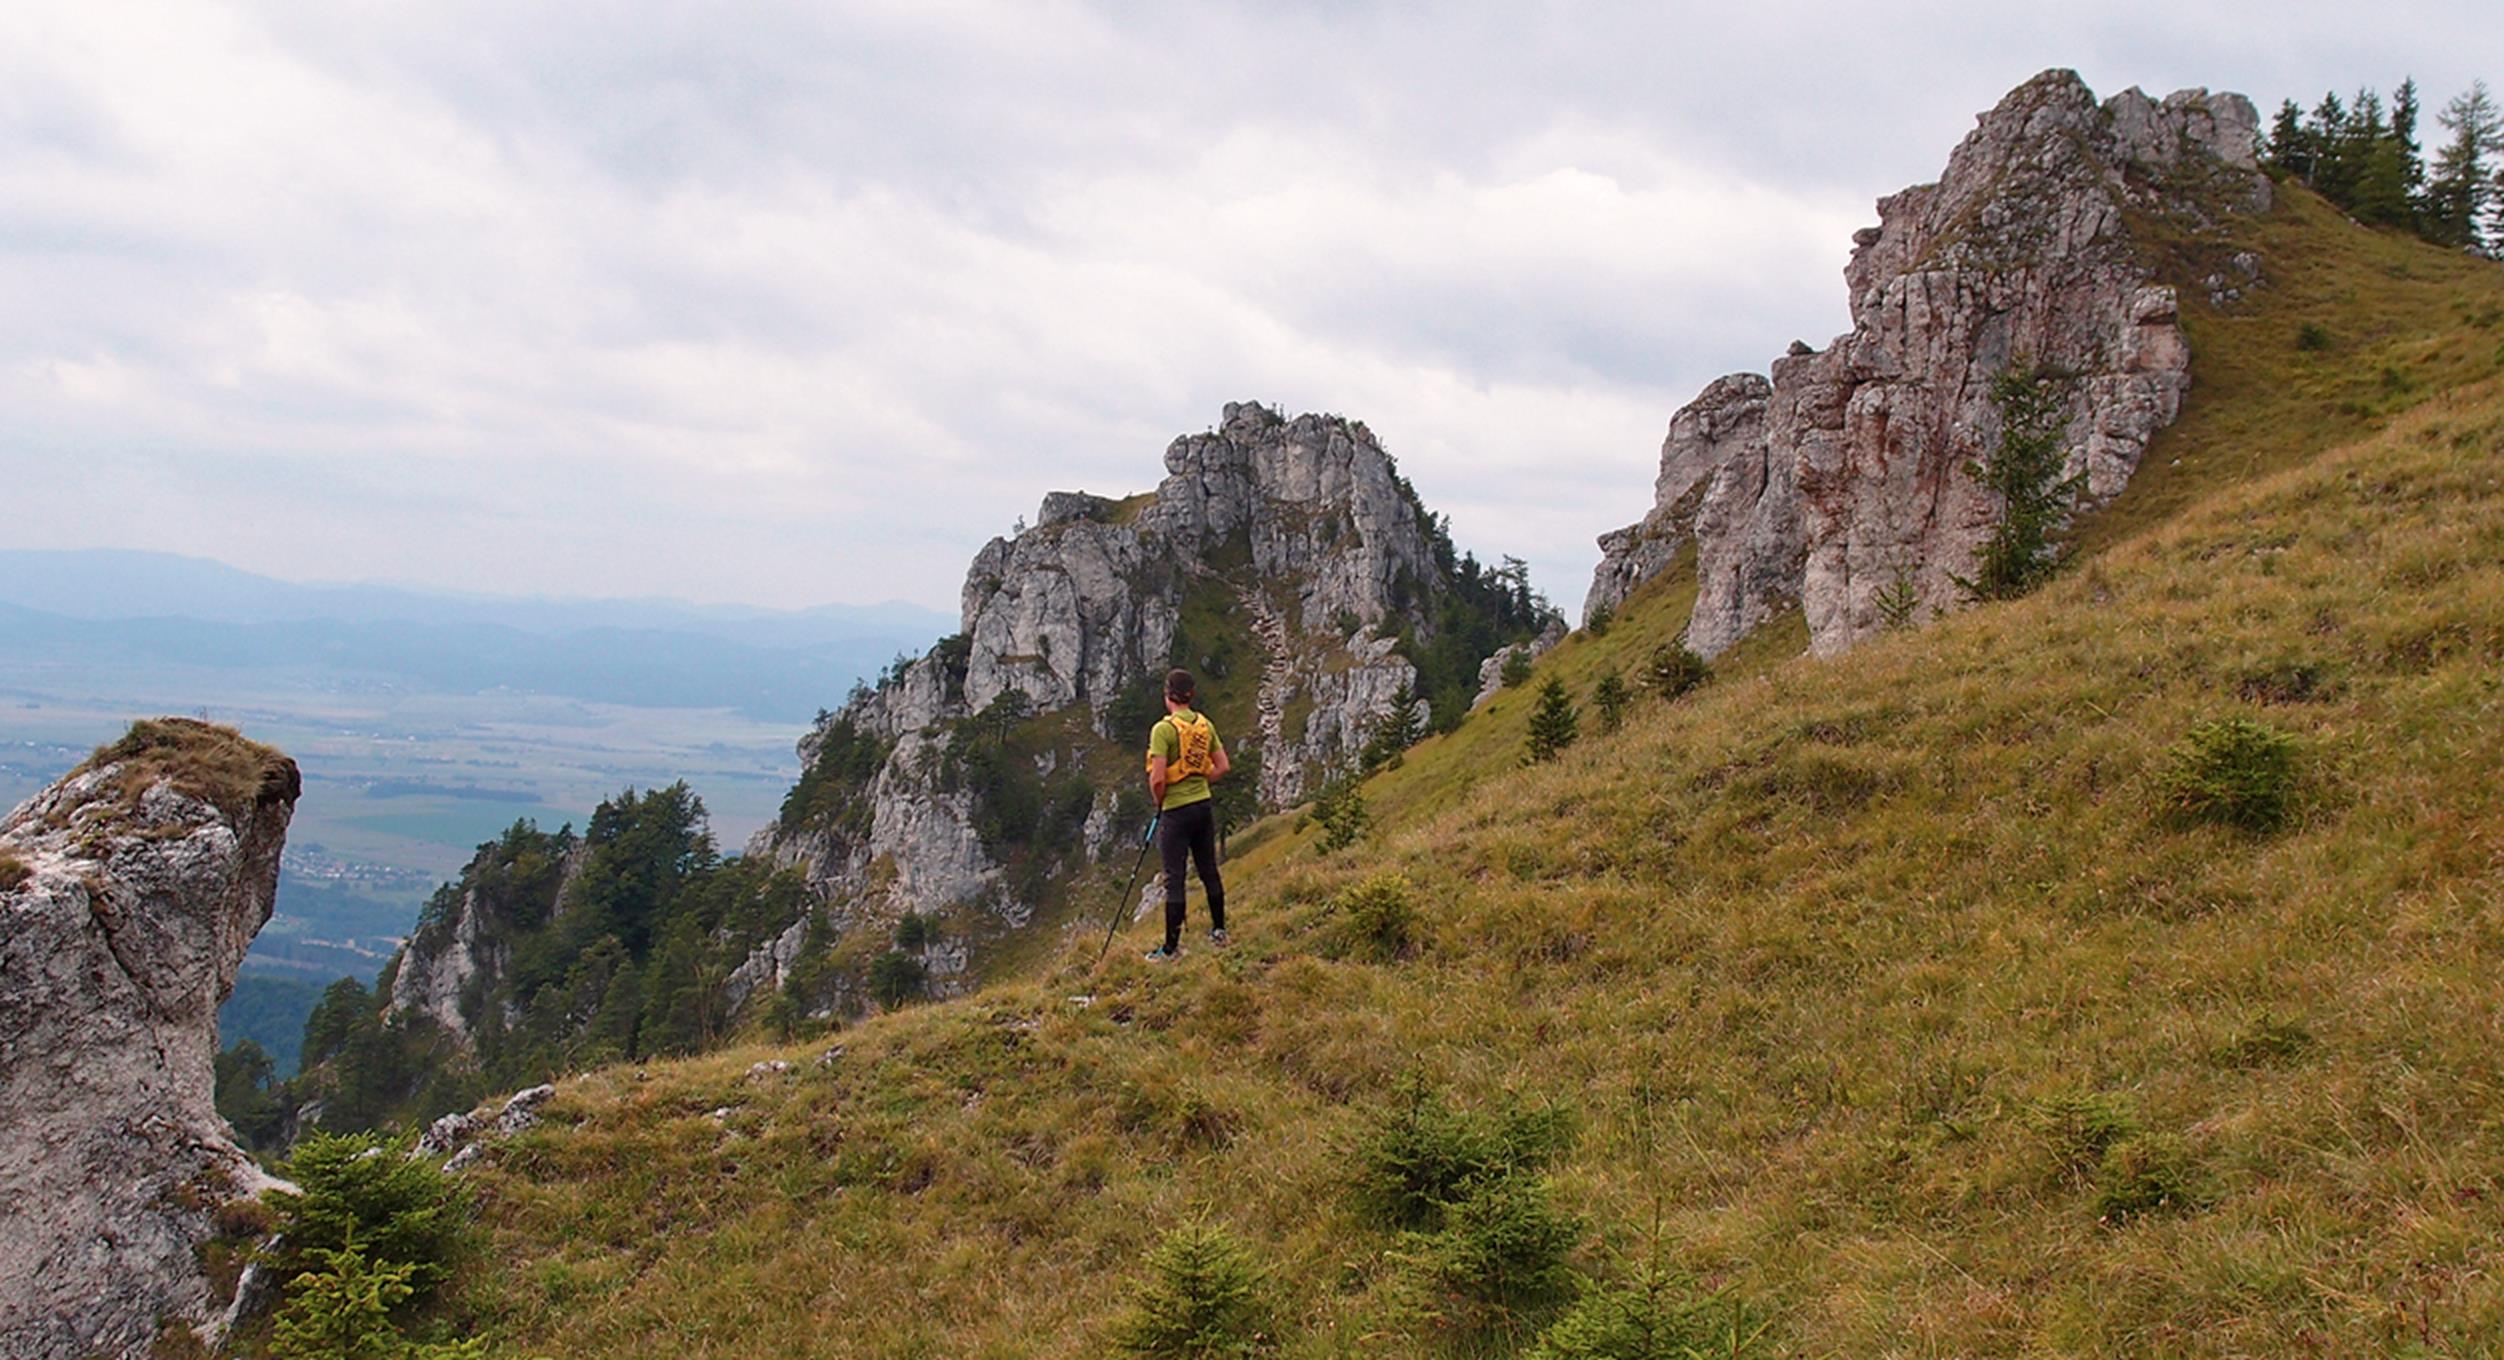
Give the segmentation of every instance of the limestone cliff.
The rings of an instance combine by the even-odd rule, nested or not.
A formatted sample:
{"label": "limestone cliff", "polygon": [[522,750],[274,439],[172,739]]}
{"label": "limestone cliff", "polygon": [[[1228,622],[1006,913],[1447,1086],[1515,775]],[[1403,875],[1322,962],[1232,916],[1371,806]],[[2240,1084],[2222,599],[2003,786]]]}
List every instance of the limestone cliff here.
{"label": "limestone cliff", "polygon": [[[1536,632],[1545,611],[1521,585],[1516,598],[1464,562],[1363,423],[1230,403],[1214,429],[1172,441],[1155,491],[1119,500],[1066,491],[1045,497],[1034,525],[976,553],[962,591],[963,631],[826,717],[799,745],[806,774],[780,822],[756,836],[749,854],[805,869],[836,932],[861,922],[972,906],[1010,927],[1025,924],[1036,900],[1035,831],[1088,855],[1137,830],[1115,814],[1122,791],[1138,783],[1135,748],[1157,708],[1154,685],[1174,663],[1203,672],[1203,696],[1266,808],[1290,805],[1330,772],[1347,766],[1404,693],[1423,703],[1418,656],[1451,626],[1450,601],[1462,595],[1503,600],[1495,631],[1457,667],[1450,716],[1465,708],[1480,658],[1505,640]],[[804,920],[752,956],[733,980],[734,998],[784,978],[808,931]],[[1042,782],[1043,815],[1001,835],[996,793],[1029,770]],[[985,751],[1012,750],[1019,770],[1004,773]],[[940,972],[964,966],[961,956],[936,961]]]}
{"label": "limestone cliff", "polygon": [[1882,598],[1923,616],[1954,606],[2002,507],[1977,474],[2003,430],[1993,383],[2010,371],[2049,375],[2059,388],[2059,420],[2074,513],[2108,503],[2127,483],[2154,434],[2174,419],[2190,378],[2173,289],[2160,284],[2142,224],[2156,220],[2195,228],[2226,212],[2266,208],[2271,190],[2255,159],[2257,116],[2244,96],[2187,90],[2158,102],[2133,89],[2100,104],[2073,72],[2049,71],[2011,92],[1955,150],[1941,179],[1881,200],[1878,225],[1858,232],[1846,274],[1853,328],[1822,351],[1797,344],[1764,375],[1721,378],[1671,419],[1650,514],[1602,540],[1586,621],[1692,551],[1698,590],[1687,641],[1709,658],[1789,604],[1803,610],[1813,650],[1831,654],[1884,626]]}
{"label": "limestone cliff", "polygon": [[251,940],[270,916],[285,833],[301,786],[295,763],[226,729],[180,718],[148,722],[0,822],[0,1354],[37,1360],[146,1355],[164,1320],[199,1322],[214,1306],[197,1251],[217,1234],[218,1208],[267,1184],[212,1106],[216,1016]]}

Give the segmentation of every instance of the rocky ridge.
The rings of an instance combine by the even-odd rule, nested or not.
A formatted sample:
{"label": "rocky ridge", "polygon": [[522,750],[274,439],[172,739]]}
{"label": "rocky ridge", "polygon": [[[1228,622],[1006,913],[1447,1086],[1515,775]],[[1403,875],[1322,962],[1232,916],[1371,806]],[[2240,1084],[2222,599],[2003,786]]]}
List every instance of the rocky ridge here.
{"label": "rocky ridge", "polygon": [[[1766,374],[1722,377],[1671,419],[1650,513],[1607,536],[1584,611],[1586,622],[1692,553],[1698,588],[1687,643],[1710,658],[1783,609],[1801,608],[1814,652],[1833,653],[1885,626],[1889,612],[1922,618],[1958,604],[1978,550],[2000,524],[2001,505],[1976,474],[2003,430],[1993,383],[2012,370],[2050,375],[2057,384],[2072,514],[2108,503],[2127,483],[2156,432],[2174,419],[2190,376],[2175,290],[2159,283],[2140,224],[2155,218],[2199,227],[2223,213],[2267,208],[2271,189],[2256,160],[2257,114],[2244,96],[2187,90],[2157,101],[2133,88],[2100,104],[2074,72],[2048,71],[2010,93],[1955,150],[1941,179],[1882,199],[1878,225],[1857,232],[1846,276],[1854,328],[1821,351],[1799,343]],[[2259,262],[2243,262],[2248,286]]]}
{"label": "rocky ridge", "polygon": [[302,782],[292,760],[224,729],[182,718],[150,721],[0,821],[0,1354],[37,1360],[146,1355],[165,1321],[202,1322],[216,1305],[198,1253],[220,1234],[220,1210],[273,1184],[236,1145],[212,1103],[216,1016],[251,940],[271,915],[283,841]]}
{"label": "rocky ridge", "polygon": [[[1447,562],[1438,560],[1438,533],[1374,435],[1360,422],[1233,402],[1210,432],[1176,438],[1164,453],[1165,477],[1152,493],[1120,500],[1067,491],[1046,496],[1032,529],[990,541],[972,560],[961,595],[963,631],[826,717],[799,745],[804,769],[819,764],[831,742],[877,741],[886,754],[859,789],[849,826],[778,824],[758,833],[747,852],[805,870],[835,927],[973,904],[1008,926],[1024,925],[1032,907],[979,834],[976,793],[937,777],[971,721],[987,713],[1063,715],[1067,740],[1038,759],[1044,774],[1086,762],[1104,742],[1123,754],[1103,764],[1079,834],[1091,854],[1132,832],[1113,814],[1120,790],[1135,782],[1135,733],[1110,731],[1118,703],[1153,704],[1156,679],[1175,662],[1204,670],[1225,632],[1256,655],[1257,674],[1208,675],[1208,692],[1249,691],[1253,701],[1226,734],[1231,750],[1258,763],[1258,801],[1271,809],[1294,803],[1328,772],[1346,766],[1418,673],[1399,641],[1430,639]],[[804,920],[758,951],[733,979],[734,1004],[754,987],[777,985],[802,947]],[[962,955],[935,961],[942,977],[965,966]]]}

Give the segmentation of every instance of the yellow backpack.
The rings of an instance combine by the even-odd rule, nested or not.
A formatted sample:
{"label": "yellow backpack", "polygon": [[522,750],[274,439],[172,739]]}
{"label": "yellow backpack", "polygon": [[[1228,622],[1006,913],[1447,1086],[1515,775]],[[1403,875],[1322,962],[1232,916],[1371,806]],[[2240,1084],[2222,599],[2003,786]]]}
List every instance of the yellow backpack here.
{"label": "yellow backpack", "polygon": [[1168,781],[1176,783],[1191,777],[1207,777],[1214,773],[1216,735],[1212,724],[1203,716],[1195,712],[1171,714],[1168,719],[1177,734],[1178,754],[1168,765]]}

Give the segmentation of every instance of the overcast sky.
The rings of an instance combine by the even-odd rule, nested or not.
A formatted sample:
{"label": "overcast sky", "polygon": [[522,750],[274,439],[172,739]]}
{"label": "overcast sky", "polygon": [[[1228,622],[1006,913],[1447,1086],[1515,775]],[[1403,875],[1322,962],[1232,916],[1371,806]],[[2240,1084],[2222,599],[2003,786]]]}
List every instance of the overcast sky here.
{"label": "overcast sky", "polygon": [[1641,516],[1669,414],[1708,381],[1845,327],[1840,268],[1876,197],[1935,175],[1979,111],[2044,66],[2075,66],[2099,93],[2204,85],[2276,100],[2416,76],[2434,103],[2504,66],[2494,3],[1953,5],[794,3],[28,3],[9,4],[0,38],[0,547],[140,547],[202,555],[278,576],[560,594],[650,594],[779,605],[903,598],[952,610],[970,553],[1057,487],[1121,494],[1154,485],[1164,444],[1242,398],[1366,419],[1467,549],[1521,555],[1560,605],[1580,602],[1601,532]]}

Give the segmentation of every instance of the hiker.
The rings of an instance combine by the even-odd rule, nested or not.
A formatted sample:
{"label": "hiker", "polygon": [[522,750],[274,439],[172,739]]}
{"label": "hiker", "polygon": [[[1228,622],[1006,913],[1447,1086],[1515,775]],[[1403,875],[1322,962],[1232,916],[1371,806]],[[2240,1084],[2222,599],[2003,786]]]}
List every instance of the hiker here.
{"label": "hiker", "polygon": [[1177,956],[1185,909],[1185,860],[1188,855],[1204,887],[1210,919],[1210,942],[1221,947],[1228,943],[1224,911],[1224,890],[1218,867],[1215,819],[1210,783],[1230,772],[1231,762],[1209,719],[1192,709],[1196,686],[1189,671],[1174,668],[1166,676],[1164,697],[1169,714],[1152,728],[1146,761],[1149,796],[1159,811],[1158,836],[1165,881],[1165,932],[1162,946],[1144,955],[1149,962],[1166,962]]}

